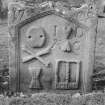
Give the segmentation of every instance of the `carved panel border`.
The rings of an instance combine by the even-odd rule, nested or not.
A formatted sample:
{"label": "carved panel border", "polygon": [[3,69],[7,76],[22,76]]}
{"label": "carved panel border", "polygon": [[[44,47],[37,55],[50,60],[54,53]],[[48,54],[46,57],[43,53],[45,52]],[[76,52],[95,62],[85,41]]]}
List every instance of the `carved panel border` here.
{"label": "carved panel border", "polygon": [[66,19],[68,18],[63,15],[58,13],[55,12],[57,11],[51,10],[48,11],[45,11],[41,13],[35,15],[23,21],[15,26],[15,58],[16,64],[15,62],[16,65],[15,66],[17,74],[17,83],[15,84],[17,84],[16,88],[18,88],[15,90],[20,91],[20,29],[27,24],[32,22],[36,20],[44,17],[50,15],[54,14],[61,17],[65,19]]}

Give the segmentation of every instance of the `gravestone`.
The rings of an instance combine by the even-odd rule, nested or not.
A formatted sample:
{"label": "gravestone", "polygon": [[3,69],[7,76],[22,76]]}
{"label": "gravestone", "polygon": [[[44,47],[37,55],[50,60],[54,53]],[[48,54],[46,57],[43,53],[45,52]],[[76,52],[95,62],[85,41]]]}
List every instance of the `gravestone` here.
{"label": "gravestone", "polygon": [[22,2],[17,2],[9,4],[9,32],[11,36],[10,47],[10,89],[13,91],[31,92],[40,91],[59,91],[63,92],[71,90],[91,91],[92,84],[92,80],[91,78],[93,71],[94,60],[95,40],[96,33],[97,19],[94,10],[86,4],[78,8],[67,3],[57,1],[59,2],[48,1],[48,2],[39,3],[35,4],[26,4]]}

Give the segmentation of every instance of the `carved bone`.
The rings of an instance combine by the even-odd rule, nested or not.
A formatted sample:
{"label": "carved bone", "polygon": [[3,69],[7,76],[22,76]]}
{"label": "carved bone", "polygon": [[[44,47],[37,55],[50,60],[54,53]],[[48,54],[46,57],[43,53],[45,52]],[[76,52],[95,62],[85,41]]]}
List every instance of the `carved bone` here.
{"label": "carved bone", "polygon": [[[23,57],[22,59],[24,63],[29,61],[35,58],[39,60],[40,62],[46,66],[48,66],[50,62],[48,62],[44,60],[40,57],[41,55],[40,54],[36,53],[38,54],[35,54],[32,52],[26,49],[23,50],[25,51],[31,54],[32,55],[26,56],[28,57]],[[43,56],[43,54],[47,54],[49,52],[46,52],[42,54]]]}

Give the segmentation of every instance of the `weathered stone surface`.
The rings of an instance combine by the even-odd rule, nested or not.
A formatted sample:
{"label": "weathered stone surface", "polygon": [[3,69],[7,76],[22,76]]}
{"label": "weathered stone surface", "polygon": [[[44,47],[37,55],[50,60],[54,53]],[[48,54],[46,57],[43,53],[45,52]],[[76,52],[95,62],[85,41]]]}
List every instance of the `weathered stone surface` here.
{"label": "weathered stone surface", "polygon": [[[84,89],[82,90],[87,91],[91,90],[91,76],[93,71],[94,59],[94,54],[95,40],[97,20],[95,12],[91,10],[90,9],[87,4],[83,5],[79,8],[69,7],[68,8],[69,5],[62,2],[53,2],[49,1],[44,4],[43,3],[39,5],[34,4],[33,6],[22,4],[21,2],[11,3],[9,6],[9,24],[10,34],[13,41],[13,43],[11,43],[10,62],[10,73],[11,81],[12,81],[10,85],[12,86],[11,89],[15,88],[18,91],[28,92],[31,90],[35,90],[36,88],[40,89],[41,88],[46,90],[57,89],[55,90],[61,89],[65,90],[70,89]],[[12,50],[15,49],[14,51]]]}
{"label": "weathered stone surface", "polygon": [[[95,66],[95,70],[96,72],[101,70],[105,69],[105,63],[104,65],[105,60],[104,55],[104,48],[105,50],[104,45],[105,47],[104,42],[104,18],[99,18],[98,34],[97,36],[96,49]],[[4,35],[7,37],[3,38],[0,38],[6,40],[7,43],[8,37],[8,33],[7,28],[1,28],[6,26],[4,26],[4,25],[0,27],[0,35],[4,37]],[[1,62],[1,68],[2,70],[2,66],[6,63],[8,66],[8,57],[5,57],[9,55],[6,55],[3,59],[5,58],[5,61]],[[102,3],[100,2],[103,2],[105,1],[98,1],[97,4],[98,10],[102,10],[103,12],[102,8],[104,8],[100,5],[99,4],[98,6],[99,2],[102,4],[103,4],[104,7],[104,3]],[[9,54],[7,52],[7,49],[3,48],[6,50],[2,50],[1,58],[2,56],[3,58],[4,54]],[[3,8],[7,8],[6,7],[8,3],[5,2],[7,1],[3,0],[5,1],[2,1],[6,3],[3,3]],[[76,45],[75,43],[75,45],[78,50],[78,44]],[[101,15],[99,15],[100,16],[102,15],[103,17],[104,15],[101,14]],[[6,48],[8,46],[6,43]],[[82,36],[80,35],[79,35],[80,37]],[[80,2],[82,1],[77,1]],[[71,0],[70,2],[72,2]],[[5,29],[5,33],[4,31]],[[81,33],[80,31],[79,33]],[[2,44],[2,41],[1,42]]]}
{"label": "weathered stone surface", "polygon": [[104,42],[105,38],[105,32],[104,28],[105,24],[105,18],[98,18],[98,22],[97,31],[97,39],[96,46],[96,50],[95,57],[96,55],[95,59],[96,57],[95,62],[95,69],[97,72],[101,70],[105,69],[104,64],[105,66],[105,40]]}
{"label": "weathered stone surface", "polygon": [[4,65],[7,65],[8,67],[9,61],[9,42],[8,31],[8,27],[7,29],[6,25],[0,25],[0,69],[2,70]]}
{"label": "weathered stone surface", "polygon": [[[15,2],[15,1],[25,1],[26,2],[27,1],[29,4],[30,2],[42,2],[43,1],[43,2],[48,0],[0,0],[0,20],[2,20],[2,21],[0,21],[0,24],[2,21],[6,21],[7,18],[7,15],[8,15],[8,5],[10,2]],[[70,4],[72,3],[73,5],[76,4],[76,5],[79,5],[82,4],[84,2],[84,0],[59,0],[59,1],[69,2]],[[52,0],[52,1],[58,1],[58,0]],[[49,0],[48,1],[49,1]]]}
{"label": "weathered stone surface", "polygon": [[[105,50],[104,37],[104,24],[105,24],[104,20],[105,22],[104,17],[104,0],[95,0],[97,5],[98,15],[99,17],[100,15],[98,22],[98,29],[97,33],[98,31],[97,37],[96,48],[95,63],[95,71],[97,72],[105,69],[105,57],[103,56],[105,56],[104,52],[105,54],[104,48]],[[3,65],[6,64],[8,65],[9,61],[8,63],[8,58],[9,56],[7,51],[8,43],[7,45],[8,38],[8,34],[7,27],[2,24],[5,24],[6,22],[6,20],[5,20],[7,16],[7,7],[8,3],[11,3],[9,2],[13,0],[2,0],[3,4],[2,2],[2,6],[0,5],[2,9],[0,9],[1,10],[3,11],[1,12],[0,13],[3,13],[4,15],[1,14],[0,16],[5,16],[5,19],[1,17],[4,20],[0,20],[0,24],[2,23],[1,27],[0,25],[0,29],[1,45],[2,48],[0,53],[1,57],[0,55],[1,58],[2,60],[3,58],[3,63],[1,59],[1,62],[0,65],[0,69],[2,69]],[[79,1],[73,0],[74,1],[70,0],[69,2],[71,3],[76,1],[77,4],[77,2],[81,4],[82,2],[83,4],[82,0],[77,0]],[[76,43],[74,48],[76,49],[80,48],[79,47],[78,41],[77,44]],[[69,49],[67,49],[68,51],[71,50],[71,47],[66,47]],[[83,35],[81,34],[79,35],[77,36],[80,37]],[[65,43],[65,45],[69,46],[68,43]],[[79,29],[79,33],[81,33],[81,29]],[[12,54],[15,54],[13,53],[15,52],[11,51]],[[64,48],[61,49],[65,50],[65,46]],[[12,47],[13,49],[13,45],[11,45]],[[6,43],[6,44],[3,43],[7,42]],[[5,40],[4,42],[2,41]],[[5,48],[6,46],[6,50]],[[5,27],[7,28],[4,28]]]}

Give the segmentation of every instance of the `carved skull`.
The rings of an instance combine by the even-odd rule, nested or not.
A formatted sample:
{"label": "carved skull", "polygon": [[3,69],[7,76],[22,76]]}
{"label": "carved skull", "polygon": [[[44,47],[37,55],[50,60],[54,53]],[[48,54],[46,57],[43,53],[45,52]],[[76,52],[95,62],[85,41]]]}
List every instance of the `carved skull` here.
{"label": "carved skull", "polygon": [[35,48],[39,48],[43,47],[43,46],[45,42],[45,33],[43,28],[39,27],[40,28],[31,27],[27,32],[26,37],[27,35],[27,42],[29,43],[27,43],[30,47]]}

